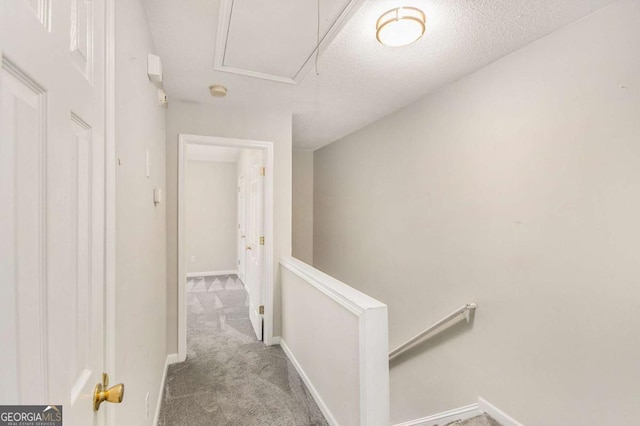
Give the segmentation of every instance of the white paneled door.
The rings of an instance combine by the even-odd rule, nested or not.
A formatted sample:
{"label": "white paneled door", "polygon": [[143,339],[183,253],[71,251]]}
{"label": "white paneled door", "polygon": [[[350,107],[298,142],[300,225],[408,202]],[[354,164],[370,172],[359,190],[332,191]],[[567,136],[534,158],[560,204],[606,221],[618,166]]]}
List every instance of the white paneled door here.
{"label": "white paneled door", "polygon": [[94,413],[92,401],[94,387],[101,379],[104,367],[105,251],[105,1],[99,0],[0,0],[0,282],[0,404],[40,404],[63,405],[64,425],[104,425],[104,409]]}
{"label": "white paneled door", "polygon": [[264,273],[263,267],[264,259],[264,170],[264,150],[253,150],[249,159],[248,172],[248,199],[246,244],[246,287],[249,294],[249,309],[250,319],[258,340],[263,340],[263,311],[262,313]]}
{"label": "white paneled door", "polygon": [[246,219],[246,180],[244,174],[239,177],[238,182],[238,251],[238,275],[242,282],[246,284],[246,249],[245,251],[247,235],[246,237],[247,230],[246,227],[247,220]]}

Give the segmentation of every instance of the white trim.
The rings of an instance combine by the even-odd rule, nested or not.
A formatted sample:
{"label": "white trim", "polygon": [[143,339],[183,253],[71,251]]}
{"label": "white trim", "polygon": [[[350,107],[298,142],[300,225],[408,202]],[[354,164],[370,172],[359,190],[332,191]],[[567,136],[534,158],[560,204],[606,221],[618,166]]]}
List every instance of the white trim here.
{"label": "white trim", "polygon": [[389,347],[388,340],[388,317],[387,306],[376,301],[380,306],[366,308],[359,318],[359,368],[360,390],[360,417],[362,425],[388,425],[390,421],[390,392],[388,354]]}
{"label": "white trim", "polygon": [[386,307],[386,305],[334,278],[291,256],[285,256],[280,259],[280,264],[284,267],[302,278],[307,282],[358,317],[364,310],[381,307]]}
{"label": "white trim", "polygon": [[286,343],[281,337],[279,343],[284,352],[296,369],[301,378],[317,404],[328,423],[333,426],[338,424],[338,423],[327,405],[322,398],[311,382],[306,373],[295,357]]}
{"label": "white trim", "polygon": [[231,67],[222,65],[218,66],[216,62],[216,65],[214,65],[214,70],[219,71],[226,72],[243,76],[256,78],[274,81],[282,83],[291,84],[298,84],[294,79],[272,75],[263,73]]}
{"label": "white trim", "polygon": [[[116,328],[115,324],[116,314],[116,202],[115,194],[116,182],[116,152],[115,133],[116,129],[115,116],[115,0],[105,0],[105,121],[104,125],[105,131],[105,273],[104,328],[105,332],[104,341],[104,368],[114,380],[118,379],[116,367]],[[116,410],[106,410],[106,426],[116,426]]]}
{"label": "white trim", "polygon": [[237,159],[223,158],[190,158],[186,161],[194,162],[217,163],[237,163],[238,161]]}
{"label": "white trim", "polygon": [[[326,296],[358,318],[358,330],[359,397],[360,423],[364,425],[388,425],[390,412],[389,401],[388,324],[388,314],[386,305],[299,260],[289,256],[281,258],[280,265],[292,272]],[[283,338],[280,343],[284,350]]]}
{"label": "white trim", "polygon": [[436,426],[467,419],[486,413],[503,426],[525,426],[481,397],[479,397],[477,403],[443,412],[417,419],[396,424],[393,426]]}
{"label": "white trim", "polygon": [[187,330],[186,317],[187,313],[186,306],[186,284],[185,259],[183,259],[185,251],[185,240],[184,236],[185,228],[185,214],[183,189],[185,185],[185,163],[187,160],[187,149],[186,142],[183,141],[181,135],[179,135],[178,158],[178,319],[178,356],[179,362],[185,361],[187,348],[186,343]]}
{"label": "white trim", "polygon": [[168,367],[170,365],[178,362],[178,354],[168,354],[165,361],[164,368],[157,398],[156,408],[153,423],[154,426],[158,425],[160,411],[163,398],[165,384],[167,375]]}
{"label": "white trim", "polygon": [[191,272],[186,274],[187,279],[188,278],[201,277],[213,276],[230,275],[238,275],[238,271],[236,270],[224,270],[220,271],[216,271],[198,272]]}
{"label": "white trim", "polygon": [[485,412],[503,426],[524,426],[523,424],[514,419],[510,416],[486,400],[479,396],[478,401],[478,405],[481,412]]}
{"label": "white trim", "polygon": [[272,338],[272,345],[280,345],[281,341],[281,337],[280,336],[276,336]]}
{"label": "white trim", "polygon": [[226,72],[251,77],[269,80],[289,84],[300,84],[306,75],[314,65],[316,56],[316,49],[320,57],[329,46],[342,29],[351,19],[365,2],[365,0],[351,0],[343,10],[341,14],[332,25],[328,31],[320,41],[319,46],[314,48],[306,60],[298,70],[296,74],[293,78],[280,76],[242,69],[235,68],[230,66],[224,65],[224,60],[231,17],[233,0],[224,0],[220,2],[218,13],[218,28],[216,36],[216,45],[214,59],[214,70]]}
{"label": "white trim", "polygon": [[186,343],[187,335],[186,322],[187,318],[186,301],[186,285],[185,248],[185,203],[184,196],[185,174],[185,164],[187,160],[187,144],[220,146],[253,149],[261,149],[266,151],[266,164],[264,201],[265,205],[264,215],[265,223],[265,281],[262,292],[264,296],[262,301],[265,307],[264,322],[264,344],[273,346],[274,266],[273,246],[274,238],[273,224],[274,194],[274,142],[185,134],[179,134],[178,155],[178,359],[183,362],[186,358]]}
{"label": "white trim", "polygon": [[179,357],[177,353],[167,354],[167,361],[168,365],[171,365],[179,362]]}
{"label": "white trim", "polygon": [[478,408],[478,404],[477,403],[446,411],[425,417],[401,423],[396,424],[393,426],[436,426],[470,418],[482,414],[482,413]]}

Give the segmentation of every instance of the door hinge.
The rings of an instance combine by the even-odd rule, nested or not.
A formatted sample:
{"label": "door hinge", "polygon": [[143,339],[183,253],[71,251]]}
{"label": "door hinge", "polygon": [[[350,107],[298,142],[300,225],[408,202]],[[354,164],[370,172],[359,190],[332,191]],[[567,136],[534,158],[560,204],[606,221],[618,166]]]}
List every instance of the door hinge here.
{"label": "door hinge", "polygon": [[264,245],[265,243],[265,239],[262,235],[262,238],[261,236],[259,240],[260,244],[260,245]]}
{"label": "door hinge", "polygon": [[259,172],[261,176],[265,176],[266,170],[266,168],[265,167],[261,167]]}
{"label": "door hinge", "polygon": [[259,313],[260,315],[264,315],[264,305],[260,305],[259,308]]}

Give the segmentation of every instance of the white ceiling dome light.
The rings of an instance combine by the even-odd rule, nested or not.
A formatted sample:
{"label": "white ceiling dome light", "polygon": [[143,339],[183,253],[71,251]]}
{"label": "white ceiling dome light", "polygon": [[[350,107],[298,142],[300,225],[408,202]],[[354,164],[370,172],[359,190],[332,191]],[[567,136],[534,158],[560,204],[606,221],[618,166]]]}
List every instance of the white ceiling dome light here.
{"label": "white ceiling dome light", "polygon": [[381,44],[392,47],[398,47],[405,46],[414,42],[421,38],[425,31],[425,24],[426,18],[424,12],[417,8],[413,7],[398,7],[383,13],[377,21],[376,26],[376,38]]}

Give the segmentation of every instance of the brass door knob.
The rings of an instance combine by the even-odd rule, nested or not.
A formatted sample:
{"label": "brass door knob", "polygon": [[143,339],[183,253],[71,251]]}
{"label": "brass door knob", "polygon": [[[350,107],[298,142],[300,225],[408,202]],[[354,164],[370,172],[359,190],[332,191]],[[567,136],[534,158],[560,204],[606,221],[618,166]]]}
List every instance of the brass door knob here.
{"label": "brass door knob", "polygon": [[123,399],[124,395],[124,384],[118,384],[108,389],[109,379],[107,374],[103,372],[103,382],[97,384],[95,388],[94,393],[93,405],[94,411],[98,411],[100,406],[102,402],[106,401],[110,403],[121,403]]}
{"label": "brass door knob", "polygon": [[252,249],[251,246],[246,246],[245,249],[247,250],[251,250]]}

